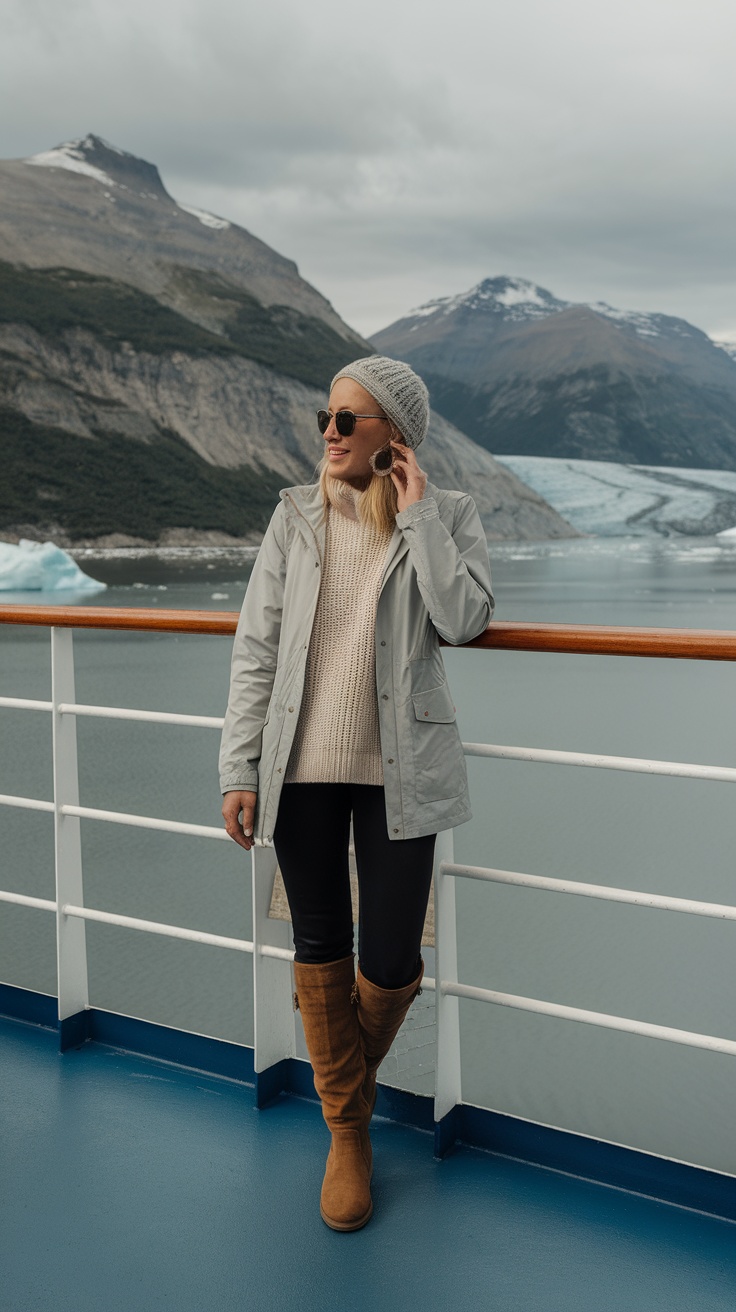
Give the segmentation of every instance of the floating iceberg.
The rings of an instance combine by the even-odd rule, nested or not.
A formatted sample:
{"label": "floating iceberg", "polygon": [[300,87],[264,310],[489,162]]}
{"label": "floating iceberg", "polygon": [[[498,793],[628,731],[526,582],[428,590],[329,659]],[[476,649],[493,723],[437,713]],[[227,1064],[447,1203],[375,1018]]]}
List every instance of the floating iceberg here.
{"label": "floating iceberg", "polygon": [[51,542],[42,543],[21,538],[18,545],[0,542],[0,592],[15,592],[32,591],[55,592],[72,590],[76,592],[92,592],[102,590],[107,586],[84,573],[66,552]]}

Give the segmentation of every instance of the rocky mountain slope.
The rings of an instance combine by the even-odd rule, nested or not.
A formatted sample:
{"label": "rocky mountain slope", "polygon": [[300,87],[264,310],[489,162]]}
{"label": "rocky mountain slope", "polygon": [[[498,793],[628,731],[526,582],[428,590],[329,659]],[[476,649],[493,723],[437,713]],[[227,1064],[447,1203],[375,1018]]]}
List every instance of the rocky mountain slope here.
{"label": "rocky mountain slope", "polygon": [[91,135],[23,160],[0,161],[0,256],[11,263],[41,269],[61,267],[116,280],[143,291],[214,332],[226,330],[235,322],[239,309],[253,299],[264,307],[288,307],[297,315],[320,321],[341,340],[363,346],[363,340],[341,320],[327,300],[298,274],[297,266],[236,224],[175,201],[166,191],[156,166]]}
{"label": "rocky mountain slope", "polygon": [[465,294],[429,302],[371,338],[377,349],[410,361],[427,379],[434,407],[479,443],[500,454],[574,458],[693,468],[736,469],[736,359],[687,321],[667,315],[620,311],[602,302],[589,305],[569,303],[524,279],[488,278]]}
{"label": "rocky mountain slope", "polygon": [[[101,341],[86,329],[68,329],[59,337],[49,337],[26,325],[0,324],[0,460],[0,537],[50,535],[62,545],[104,538],[111,544],[137,540],[258,540],[283,485],[311,480],[323,449],[314,412],[325,403],[325,393],[246,358],[175,350],[154,353]],[[574,530],[537,494],[435,412],[421,454],[421,464],[438,485],[471,489],[490,538],[552,538],[576,535]]]}
{"label": "rocky mountain slope", "polygon": [[[315,416],[333,372],[350,359],[374,349],[342,321],[325,299],[298,276],[296,266],[232,223],[178,204],[168,195],[154,166],[90,136],[26,160],[0,164],[0,537],[51,536],[63,544],[87,542],[258,540],[283,484],[311,479],[322,451]],[[434,480],[446,486],[471,487],[490,536],[550,537],[574,535],[574,531],[539,497],[449,423],[435,416],[423,463]]]}

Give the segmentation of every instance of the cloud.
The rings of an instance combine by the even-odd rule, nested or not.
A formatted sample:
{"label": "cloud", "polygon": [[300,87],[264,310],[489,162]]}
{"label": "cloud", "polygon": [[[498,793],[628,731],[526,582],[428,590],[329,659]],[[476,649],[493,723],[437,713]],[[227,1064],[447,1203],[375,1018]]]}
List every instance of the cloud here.
{"label": "cloud", "polygon": [[599,299],[684,315],[711,331],[736,323],[733,239],[736,184],[731,158],[736,115],[731,68],[736,16],[731,0],[620,0],[615,8],[598,0],[524,0],[502,3],[375,0],[370,8],[336,0],[280,0],[258,11],[219,0],[131,0],[113,7],[105,0],[11,0],[5,6],[0,75],[7,104],[0,141],[3,156],[28,154],[92,130],[157,163],[172,194],[236,220],[291,257],[355,327],[371,332],[428,297],[458,291],[487,274],[510,273],[534,278],[567,299]]}

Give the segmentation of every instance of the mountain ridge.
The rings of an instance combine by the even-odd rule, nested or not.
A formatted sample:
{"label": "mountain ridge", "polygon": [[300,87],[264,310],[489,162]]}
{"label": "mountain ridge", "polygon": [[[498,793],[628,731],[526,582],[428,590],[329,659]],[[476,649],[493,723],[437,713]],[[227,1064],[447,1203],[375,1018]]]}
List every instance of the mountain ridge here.
{"label": "mountain ridge", "polygon": [[173,308],[216,331],[223,318],[217,295],[193,297],[184,294],[174,275],[177,264],[218,277],[235,290],[249,293],[267,307],[286,304],[310,317],[323,320],[339,336],[370,353],[370,345],[340,318],[326,298],[299,276],[295,261],[285,258],[238,224],[176,201],[167,191],[156,166],[91,134],[22,160],[0,161],[0,185],[4,197],[0,212],[0,248],[9,262],[34,268],[63,267],[118,279],[171,304]]}
{"label": "mountain ridge", "polygon": [[619,310],[604,302],[578,303],[564,301],[525,279],[502,277],[485,279],[465,293],[428,302],[370,338],[376,348],[405,358],[426,378],[434,406],[486,448],[498,453],[712,468],[736,468],[736,360],[729,350],[683,319],[661,314]]}

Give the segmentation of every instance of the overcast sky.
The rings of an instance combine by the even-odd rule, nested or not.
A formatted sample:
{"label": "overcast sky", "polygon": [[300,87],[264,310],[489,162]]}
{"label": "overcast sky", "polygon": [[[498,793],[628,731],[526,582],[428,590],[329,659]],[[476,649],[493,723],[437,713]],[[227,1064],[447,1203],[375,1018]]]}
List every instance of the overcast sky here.
{"label": "overcast sky", "polygon": [[485,276],[506,274],[533,279],[561,297],[682,315],[714,335],[736,338],[736,76],[736,4],[731,0],[379,0],[355,5],[348,0],[250,0],[3,0],[0,11],[0,156],[22,157],[91,131],[157,164],[172,195],[236,221],[288,256],[357,330],[370,334],[424,300],[465,290]]}

